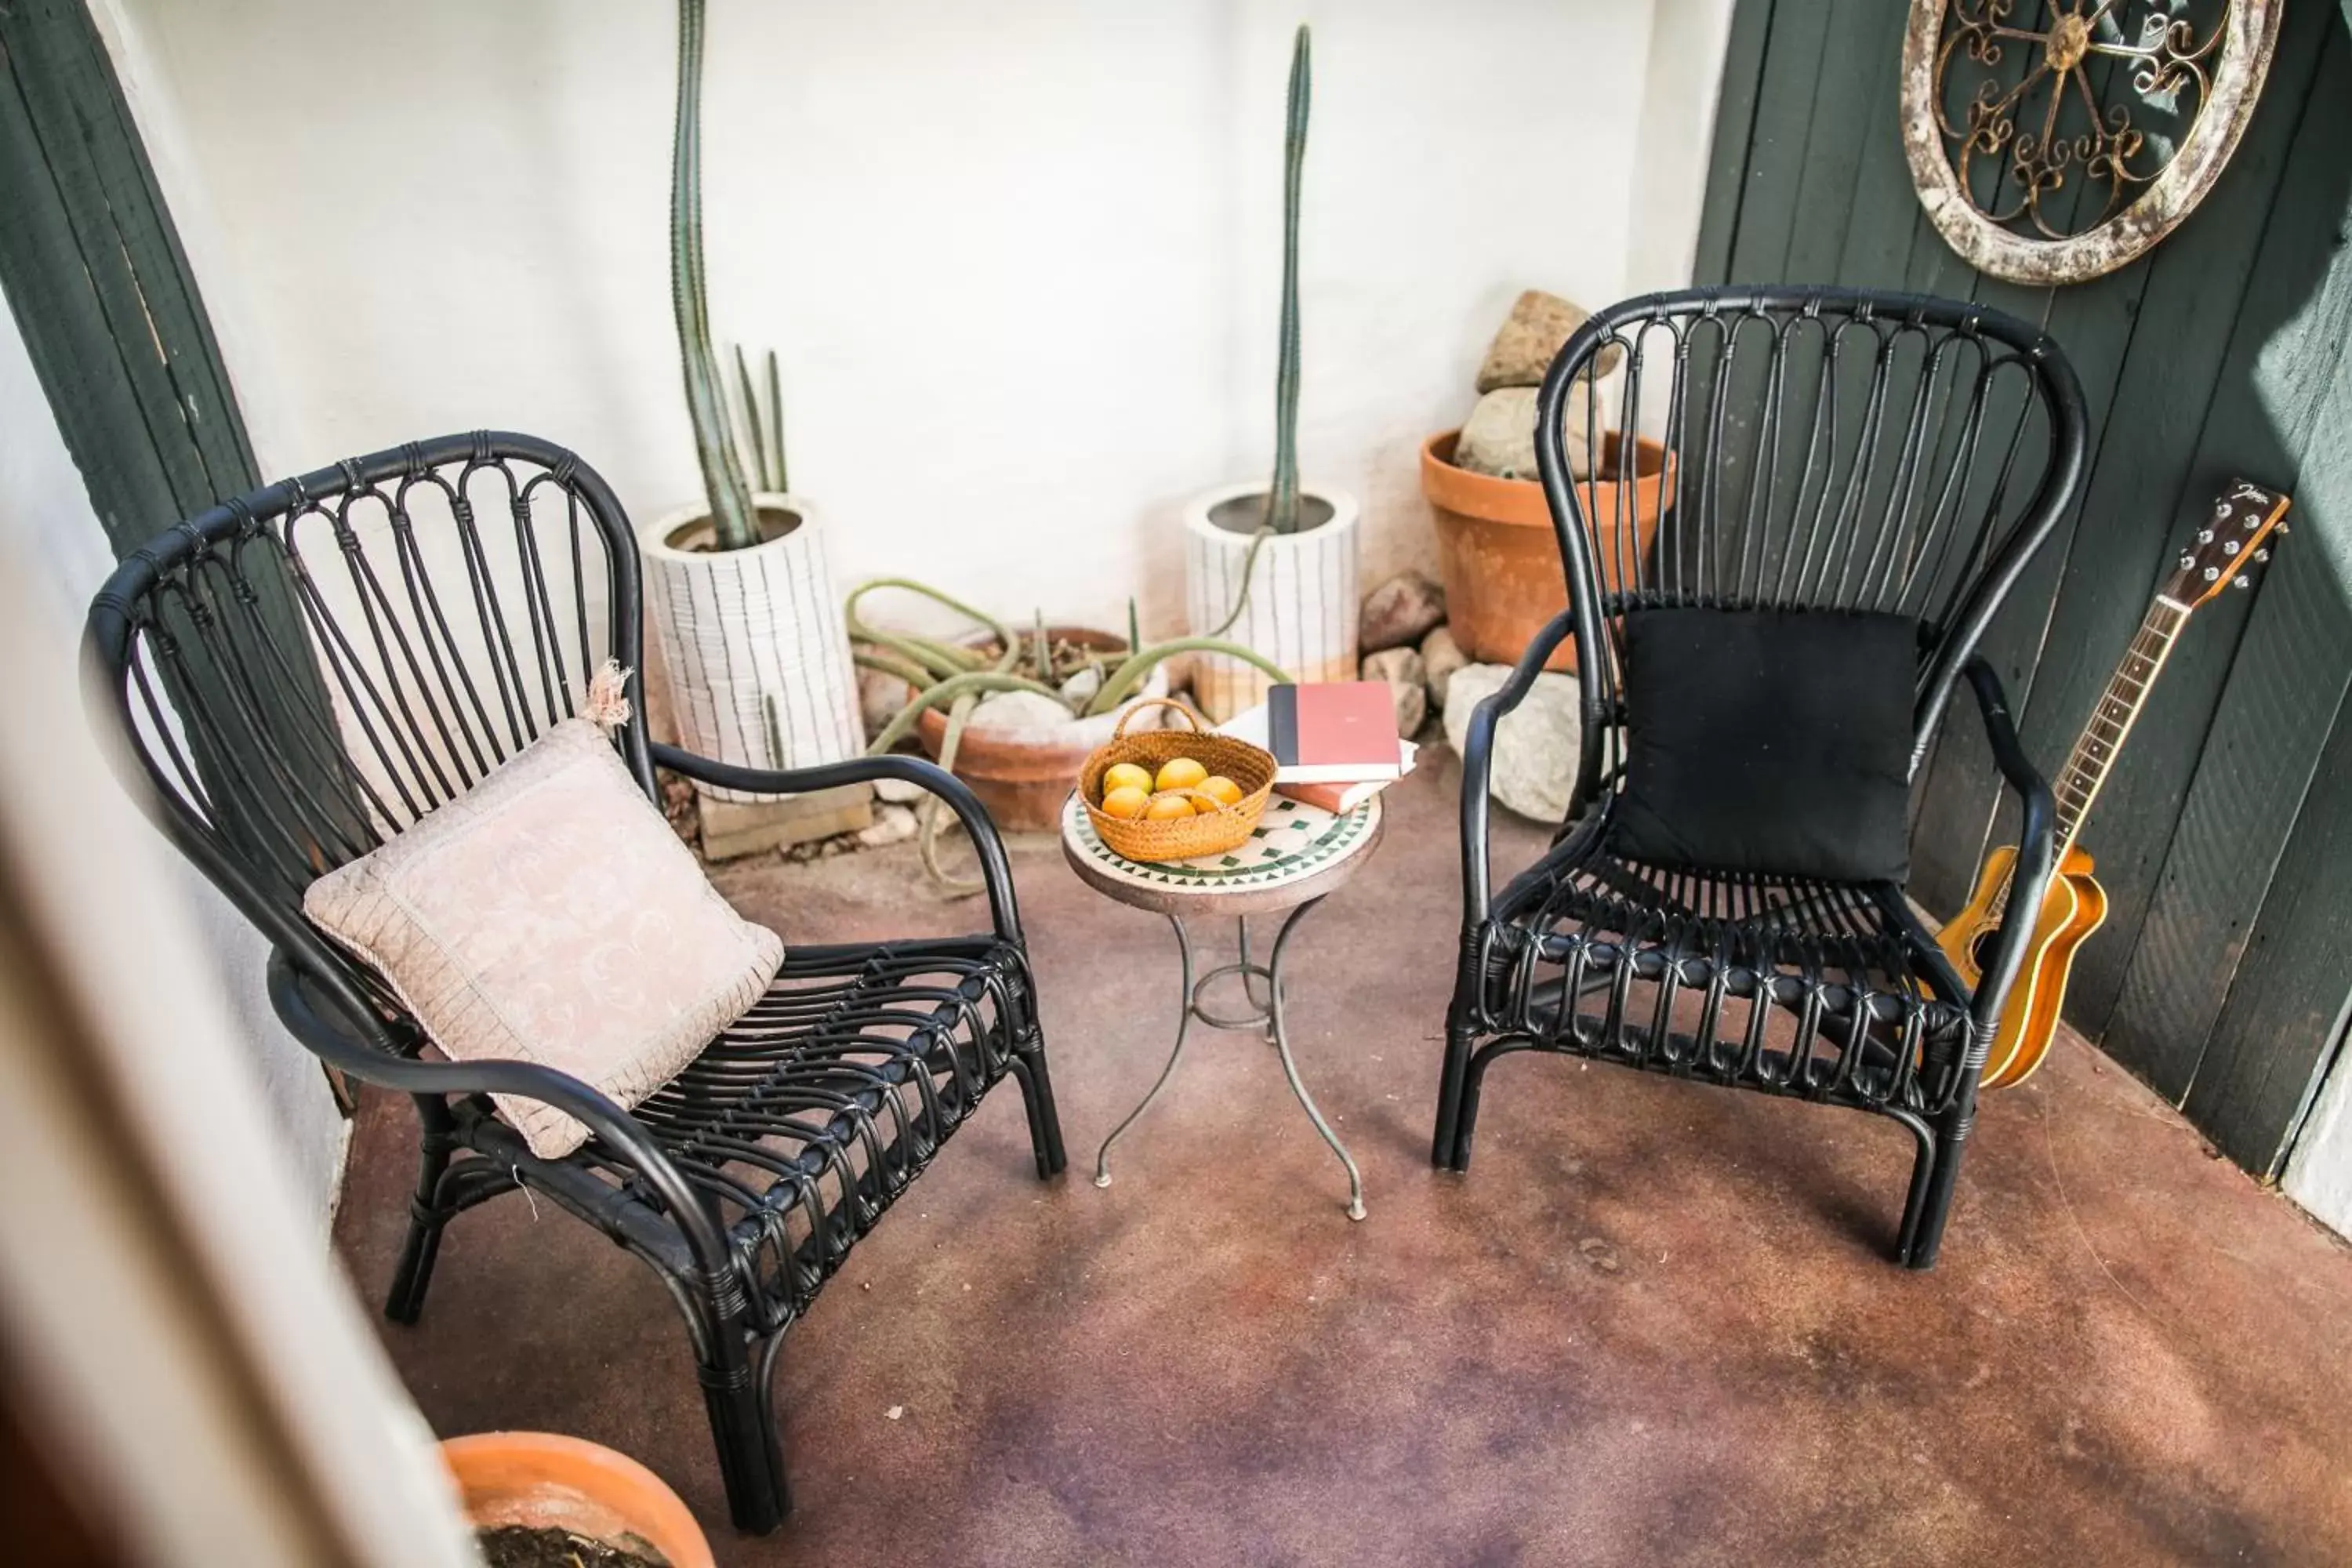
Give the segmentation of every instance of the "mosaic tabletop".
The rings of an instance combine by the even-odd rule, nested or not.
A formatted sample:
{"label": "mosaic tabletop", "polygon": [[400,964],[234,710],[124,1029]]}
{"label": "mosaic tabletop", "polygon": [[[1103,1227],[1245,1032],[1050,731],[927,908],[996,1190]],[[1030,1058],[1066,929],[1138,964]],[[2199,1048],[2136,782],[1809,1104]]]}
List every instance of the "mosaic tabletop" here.
{"label": "mosaic tabletop", "polygon": [[1381,837],[1381,805],[1378,796],[1342,815],[1278,795],[1272,797],[1250,840],[1226,853],[1164,863],[1137,863],[1103,844],[1075,792],[1065,802],[1061,833],[1065,854],[1085,879],[1112,896],[1159,908],[1178,900],[1211,899],[1271,908],[1330,890],[1360,861]]}

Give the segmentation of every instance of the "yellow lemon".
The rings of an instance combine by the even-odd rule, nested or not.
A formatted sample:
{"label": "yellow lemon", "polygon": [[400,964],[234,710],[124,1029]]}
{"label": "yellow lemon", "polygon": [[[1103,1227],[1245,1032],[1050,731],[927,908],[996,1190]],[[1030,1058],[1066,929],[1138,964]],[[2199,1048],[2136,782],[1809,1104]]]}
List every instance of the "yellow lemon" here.
{"label": "yellow lemon", "polygon": [[1150,794],[1144,789],[1130,784],[1108,790],[1100,805],[1105,815],[1118,818],[1132,819],[1143,816],[1151,803]]}
{"label": "yellow lemon", "polygon": [[1161,764],[1155,782],[1157,788],[1163,791],[1187,788],[1197,785],[1207,776],[1206,768],[1195,759],[1180,756]]}
{"label": "yellow lemon", "polygon": [[1195,787],[1201,792],[1214,798],[1216,802],[1227,806],[1236,805],[1244,799],[1244,792],[1234,781],[1222,775],[1209,775]]}
{"label": "yellow lemon", "polygon": [[1132,789],[1149,794],[1153,786],[1153,777],[1150,771],[1132,763],[1119,763],[1107,768],[1101,782],[1107,802],[1109,794],[1125,789]]}
{"label": "yellow lemon", "polygon": [[1158,822],[1184,818],[1192,815],[1192,802],[1184,795],[1173,794],[1162,794],[1150,798],[1145,815],[1147,820]]}

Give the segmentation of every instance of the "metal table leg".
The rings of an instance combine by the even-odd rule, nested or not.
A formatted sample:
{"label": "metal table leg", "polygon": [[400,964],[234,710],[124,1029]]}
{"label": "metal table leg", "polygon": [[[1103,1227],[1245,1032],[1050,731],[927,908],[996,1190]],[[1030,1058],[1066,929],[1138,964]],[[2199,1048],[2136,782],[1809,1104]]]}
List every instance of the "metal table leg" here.
{"label": "metal table leg", "polygon": [[1273,1036],[1290,1087],[1319,1134],[1342,1162],[1350,1182],[1349,1219],[1359,1222],[1366,1217],[1360,1175],[1355,1162],[1316,1107],[1297,1070],[1287,1039],[1284,1018],[1283,959],[1298,920],[1322,900],[1317,898],[1300,905],[1286,917],[1276,941],[1267,973]]}
{"label": "metal table leg", "polygon": [[1179,943],[1181,955],[1182,1004],[1173,1048],[1162,1070],[1144,1098],[1109,1134],[1098,1150],[1095,1183],[1097,1187],[1107,1187],[1112,1183],[1107,1158],[1113,1144],[1149,1108],[1170,1080],[1182,1055],[1190,1025],[1195,1013],[1193,1003],[1193,955],[1187,933],[1181,919],[1171,914],[1170,919]]}
{"label": "metal table leg", "polygon": [[[1366,1217],[1360,1175],[1355,1162],[1317,1108],[1299,1076],[1287,1041],[1284,1015],[1283,962],[1291,934],[1300,918],[1322,900],[1317,898],[1298,906],[1286,917],[1266,965],[1251,962],[1245,919],[1240,926],[1240,962],[1213,969],[1195,981],[1193,953],[1187,931],[1180,917],[1169,916],[1177,936],[1181,962],[1181,1014],[1175,1043],[1164,1068],[1144,1098],[1108,1136],[1098,1151],[1095,1183],[1099,1188],[1110,1184],[1108,1157],[1111,1147],[1149,1108],[1169,1082],[1182,1054],[1192,1021],[1196,1017],[1209,1026],[1224,1030],[1264,1030],[1279,1053],[1287,1082],[1316,1130],[1344,1164],[1351,1185],[1348,1213],[1352,1221]],[[1245,997],[1257,1011],[1242,1016],[1212,1013],[1202,1001],[1202,994],[1211,984],[1227,974],[1240,974]],[[1261,1005],[1252,982],[1265,982],[1266,1001]]]}

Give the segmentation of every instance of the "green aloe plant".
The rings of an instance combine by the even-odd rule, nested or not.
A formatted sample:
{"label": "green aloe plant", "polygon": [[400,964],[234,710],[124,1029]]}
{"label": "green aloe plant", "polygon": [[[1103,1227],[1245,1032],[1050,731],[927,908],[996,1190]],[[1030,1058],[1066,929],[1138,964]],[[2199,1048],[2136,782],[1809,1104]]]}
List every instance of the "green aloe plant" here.
{"label": "green aloe plant", "polygon": [[1299,526],[1300,495],[1297,450],[1297,435],[1300,374],[1300,335],[1298,293],[1300,205],[1311,93],[1310,31],[1303,23],[1296,32],[1287,90],[1285,146],[1283,275],[1276,394],[1276,432],[1275,470],[1267,499],[1265,527],[1277,534],[1294,533]]}
{"label": "green aloe plant", "polygon": [[[710,336],[702,239],[700,185],[700,98],[706,0],[679,0],[677,100],[675,108],[670,219],[672,293],[688,406],[717,545],[722,551],[747,548],[761,542],[751,489],[730,424],[723,379]],[[761,446],[760,416],[745,373],[743,393],[755,457]],[[772,395],[770,414],[774,440],[773,471],[780,479],[782,472],[781,412]],[[769,367],[772,395],[775,372],[772,354]]]}

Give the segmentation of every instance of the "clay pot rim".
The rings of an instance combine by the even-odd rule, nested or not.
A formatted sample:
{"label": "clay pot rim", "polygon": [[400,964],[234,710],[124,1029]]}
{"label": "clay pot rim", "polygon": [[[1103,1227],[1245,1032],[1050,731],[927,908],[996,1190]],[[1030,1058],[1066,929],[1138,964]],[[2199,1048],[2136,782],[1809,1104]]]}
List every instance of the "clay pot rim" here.
{"label": "clay pot rim", "polygon": [[[1499,478],[1462,468],[1451,460],[1461,429],[1457,427],[1432,435],[1420,447],[1420,463],[1424,498],[1444,510],[1496,524],[1551,529],[1552,520],[1539,480]],[[1641,490],[1663,490],[1674,468],[1664,444],[1636,436],[1637,466],[1655,456],[1657,465],[1631,481]],[[1613,490],[1626,480],[1598,480],[1599,488]],[[1622,442],[1625,433],[1613,430],[1603,434],[1612,442]]]}
{"label": "clay pot rim", "polygon": [[671,510],[635,529],[640,552],[667,561],[691,563],[744,559],[763,551],[775,551],[815,525],[818,509],[808,499],[793,492],[753,491],[752,499],[756,514],[786,513],[793,520],[789,527],[747,549],[732,551],[703,551],[682,548],[672,540],[698,524],[707,524],[711,515],[708,500]]}
{"label": "clay pot rim", "polygon": [[656,1473],[627,1455],[588,1440],[562,1434],[530,1431],[492,1431],[446,1438],[438,1446],[462,1497],[470,1491],[467,1478],[480,1468],[506,1460],[518,1469],[540,1475],[549,1486],[567,1489],[592,1497],[631,1523],[634,1531],[668,1558],[674,1568],[716,1568],[705,1534],[684,1501]]}
{"label": "clay pot rim", "polygon": [[[1009,752],[1040,752],[1075,750],[1091,752],[1100,742],[1016,739],[1018,735],[1038,731],[967,730],[960,742],[959,764],[973,758],[976,750],[981,755],[992,756]],[[919,714],[915,728],[925,752],[935,759],[946,734],[947,714],[943,709],[930,708]],[[1049,637],[1075,640],[1080,637],[1100,639],[1100,646],[1125,647],[1127,639],[1118,634],[1085,626],[1048,625],[1045,627]],[[1090,721],[1089,716],[1073,715],[1068,723],[1073,728]],[[985,640],[987,633],[979,633],[961,640],[967,643]],[[912,700],[916,688],[907,688],[907,700]],[[1133,701],[1150,695],[1139,689]],[[1091,715],[1094,719],[1108,719],[1114,715]],[[1024,634],[1013,628],[1016,637]]]}

